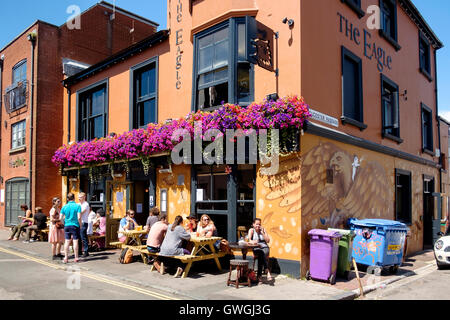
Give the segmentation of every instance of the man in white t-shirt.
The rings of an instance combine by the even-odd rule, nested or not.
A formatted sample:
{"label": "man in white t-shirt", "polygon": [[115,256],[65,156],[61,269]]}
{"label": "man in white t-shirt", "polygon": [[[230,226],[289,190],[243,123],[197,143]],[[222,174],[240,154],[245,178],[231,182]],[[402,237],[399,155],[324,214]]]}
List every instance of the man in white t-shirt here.
{"label": "man in white t-shirt", "polygon": [[88,251],[89,245],[88,237],[87,232],[89,224],[89,219],[90,207],[88,202],[86,202],[86,194],[82,192],[78,194],[78,198],[81,206],[81,224],[82,222],[81,229],[81,236],[83,251],[82,257],[88,257],[89,255]]}

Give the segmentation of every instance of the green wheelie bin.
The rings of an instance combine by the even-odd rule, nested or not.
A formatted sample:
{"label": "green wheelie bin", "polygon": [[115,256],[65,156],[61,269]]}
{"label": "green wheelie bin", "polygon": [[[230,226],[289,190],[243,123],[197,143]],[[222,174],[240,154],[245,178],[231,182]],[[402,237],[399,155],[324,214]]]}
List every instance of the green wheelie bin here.
{"label": "green wheelie bin", "polygon": [[342,277],[348,280],[350,279],[350,272],[352,264],[352,256],[353,240],[356,234],[353,230],[334,229],[330,228],[327,230],[330,231],[339,232],[342,236],[339,241],[338,265],[337,270],[337,274]]}

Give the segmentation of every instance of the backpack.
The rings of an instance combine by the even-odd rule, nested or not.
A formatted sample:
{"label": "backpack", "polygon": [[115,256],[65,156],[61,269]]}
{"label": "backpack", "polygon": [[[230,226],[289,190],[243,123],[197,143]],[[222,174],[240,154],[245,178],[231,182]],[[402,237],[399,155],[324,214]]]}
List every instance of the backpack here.
{"label": "backpack", "polygon": [[119,258],[119,262],[122,264],[128,264],[132,262],[133,262],[133,251],[128,248],[124,248],[121,253]]}

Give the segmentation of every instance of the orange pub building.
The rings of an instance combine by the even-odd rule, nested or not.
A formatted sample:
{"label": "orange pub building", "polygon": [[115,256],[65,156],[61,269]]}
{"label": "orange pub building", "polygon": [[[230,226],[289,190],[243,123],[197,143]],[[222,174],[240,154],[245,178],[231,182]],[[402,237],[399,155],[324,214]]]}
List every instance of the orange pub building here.
{"label": "orange pub building", "polygon": [[279,171],[270,175],[262,175],[262,162],[232,165],[188,164],[172,164],[169,152],[155,154],[145,159],[124,159],[62,168],[62,193],[85,191],[92,206],[106,209],[108,220],[107,242],[116,240],[119,221],[128,209],[136,210],[138,222],[144,223],[150,207],[157,206],[173,220],[176,215],[209,214],[215,223],[220,236],[232,241],[238,240],[238,231],[248,229],[255,217],[259,217],[270,236],[270,254],[273,270],[297,277],[304,276],[309,267],[309,246],[308,231],[315,228],[343,227],[348,218],[379,218],[403,221],[409,226],[408,253],[416,252],[433,243],[442,200],[441,150],[436,87],[436,51],[443,46],[410,0],[375,0],[283,1],[283,5],[267,0],[168,0],[168,27],[90,67],[65,79],[63,144],[77,145],[82,149],[86,141],[117,136],[146,127],[151,123],[170,123],[193,112],[218,110],[224,102],[247,107],[253,102],[296,95],[302,96],[310,108],[311,118],[296,136],[297,146],[279,158]]}

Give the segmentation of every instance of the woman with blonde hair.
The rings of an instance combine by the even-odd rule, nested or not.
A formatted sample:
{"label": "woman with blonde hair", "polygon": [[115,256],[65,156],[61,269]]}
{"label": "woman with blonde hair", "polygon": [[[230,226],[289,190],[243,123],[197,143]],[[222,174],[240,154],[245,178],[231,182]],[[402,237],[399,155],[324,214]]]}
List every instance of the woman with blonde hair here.
{"label": "woman with blonde hair", "polygon": [[213,236],[217,236],[217,230],[214,223],[211,219],[207,214],[203,214],[200,219],[200,221],[197,226],[197,233],[198,231],[200,237],[205,237],[209,238]]}
{"label": "woman with blonde hair", "polygon": [[64,227],[63,223],[61,222],[60,215],[60,209],[61,201],[58,197],[54,197],[52,201],[52,207],[49,213],[50,219],[49,233],[48,238],[48,242],[52,244],[52,260],[56,260],[57,258],[61,258],[65,257],[61,254],[61,248],[64,243],[65,238]]}

